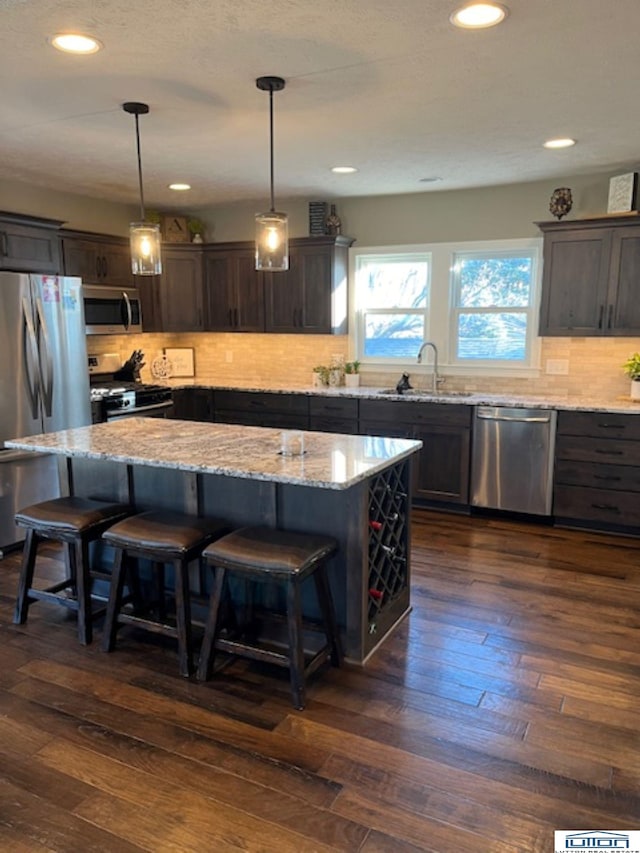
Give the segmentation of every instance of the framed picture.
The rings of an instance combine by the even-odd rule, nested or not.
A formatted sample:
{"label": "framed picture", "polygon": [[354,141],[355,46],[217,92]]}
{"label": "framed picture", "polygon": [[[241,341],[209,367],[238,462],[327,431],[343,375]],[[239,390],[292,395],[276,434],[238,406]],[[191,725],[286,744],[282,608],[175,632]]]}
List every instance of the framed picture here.
{"label": "framed picture", "polygon": [[186,347],[180,348],[164,348],[164,354],[171,364],[171,377],[195,377],[195,365],[194,348]]}
{"label": "framed picture", "polygon": [[161,220],[162,226],[162,237],[165,242],[172,243],[190,243],[190,234],[188,228],[187,219],[185,216],[171,215],[164,215]]}
{"label": "framed picture", "polygon": [[638,173],[627,173],[627,174],[616,176],[610,179],[607,213],[621,213],[630,212],[638,210]]}

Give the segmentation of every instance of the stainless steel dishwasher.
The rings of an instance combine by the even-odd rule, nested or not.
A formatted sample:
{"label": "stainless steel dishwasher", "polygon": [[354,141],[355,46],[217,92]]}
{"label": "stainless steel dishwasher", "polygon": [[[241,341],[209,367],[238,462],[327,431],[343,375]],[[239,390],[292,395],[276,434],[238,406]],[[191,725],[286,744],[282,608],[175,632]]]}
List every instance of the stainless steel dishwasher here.
{"label": "stainless steel dishwasher", "polygon": [[549,410],[476,406],[473,429],[471,501],[473,506],[484,507],[536,515],[551,515],[553,466],[557,412]]}

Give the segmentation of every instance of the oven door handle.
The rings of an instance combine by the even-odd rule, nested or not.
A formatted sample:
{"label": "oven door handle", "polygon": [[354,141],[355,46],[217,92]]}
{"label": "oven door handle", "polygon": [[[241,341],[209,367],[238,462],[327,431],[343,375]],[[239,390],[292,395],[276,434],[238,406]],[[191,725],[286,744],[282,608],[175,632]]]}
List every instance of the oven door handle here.
{"label": "oven door handle", "polygon": [[112,420],[120,416],[132,417],[142,413],[146,413],[154,411],[161,411],[170,408],[174,405],[172,400],[168,400],[168,401],[160,403],[151,404],[147,406],[142,406],[124,410],[118,410],[107,413]]}

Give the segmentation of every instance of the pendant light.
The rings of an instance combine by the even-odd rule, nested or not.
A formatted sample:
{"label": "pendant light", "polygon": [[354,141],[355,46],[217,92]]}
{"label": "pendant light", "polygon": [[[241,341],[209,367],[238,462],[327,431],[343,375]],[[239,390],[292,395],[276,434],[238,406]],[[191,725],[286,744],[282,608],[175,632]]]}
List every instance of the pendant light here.
{"label": "pendant light", "polygon": [[284,89],[286,80],[275,76],[262,76],[255,81],[258,89],[269,92],[270,120],[270,209],[268,213],[257,214],[255,218],[256,223],[255,246],[256,270],[279,271],[287,271],[289,267],[288,238],[288,221],[287,214],[275,211],[274,200],[273,104],[273,93]]}
{"label": "pendant light", "polygon": [[134,275],[156,275],[161,274],[160,233],[159,225],[145,221],[145,214],[139,131],[139,116],[149,114],[149,105],[132,101],[121,104],[124,111],[135,116],[135,122],[137,153],[140,201],[140,221],[130,223],[130,244],[132,271]]}

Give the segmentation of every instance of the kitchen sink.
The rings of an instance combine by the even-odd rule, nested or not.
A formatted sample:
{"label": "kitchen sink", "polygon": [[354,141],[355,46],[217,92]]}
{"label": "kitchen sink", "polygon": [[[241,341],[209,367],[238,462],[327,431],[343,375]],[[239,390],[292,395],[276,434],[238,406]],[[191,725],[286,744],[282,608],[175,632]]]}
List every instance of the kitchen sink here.
{"label": "kitchen sink", "polygon": [[444,397],[471,397],[473,392],[461,391],[450,391],[440,390],[436,392],[418,389],[408,389],[400,393],[394,388],[392,388],[379,390],[377,393],[384,396],[411,396]]}

